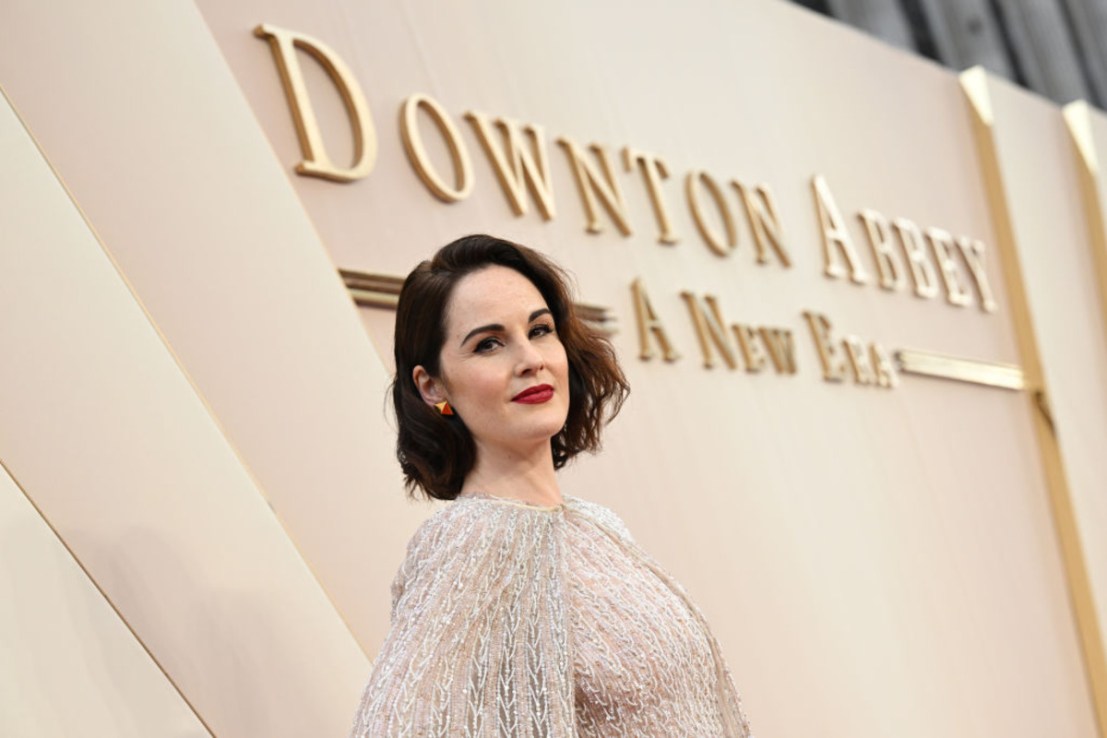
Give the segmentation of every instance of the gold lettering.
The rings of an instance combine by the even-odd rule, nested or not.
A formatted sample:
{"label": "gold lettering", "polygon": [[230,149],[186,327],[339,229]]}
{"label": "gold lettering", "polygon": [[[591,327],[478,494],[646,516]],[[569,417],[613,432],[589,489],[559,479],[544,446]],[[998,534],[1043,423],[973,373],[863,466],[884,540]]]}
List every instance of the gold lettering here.
{"label": "gold lettering", "polygon": [[[472,191],[473,177],[470,157],[456,127],[445,110],[432,98],[425,94],[417,93],[408,97],[401,108],[401,135],[405,152],[420,179],[437,198],[448,203],[464,200]],[[439,175],[430,162],[418,128],[418,113],[421,108],[428,113],[446,144],[450,153],[454,175],[454,185],[450,186]]]}
{"label": "gold lettering", "polygon": [[972,297],[964,288],[960,281],[960,270],[949,251],[953,248],[953,236],[948,232],[939,228],[932,227],[926,230],[926,235],[930,243],[946,293],[948,302],[954,306],[964,307],[972,304]]}
{"label": "gold lettering", "polygon": [[693,323],[704,360],[704,368],[713,368],[715,363],[712,345],[718,350],[728,368],[735,369],[737,365],[734,347],[729,338],[729,333],[726,329],[715,298],[710,295],[705,295],[704,300],[709,310],[704,310],[694,293],[684,290],[680,295],[685,301],[692,317]]}
{"label": "gold lettering", "polygon": [[774,200],[768,185],[760,184],[753,191],[759,196],[756,201],[750,190],[737,180],[732,180],[730,184],[738,190],[753,233],[758,263],[763,265],[769,261],[767,253],[769,246],[773,249],[778,259],[784,267],[789,267],[791,262],[783,241],[782,232]]}
{"label": "gold lettering", "polygon": [[828,318],[824,314],[804,311],[803,315],[807,322],[820,359],[824,380],[830,382],[838,382],[843,381],[845,374],[845,368],[839,360],[830,335],[832,327]]}
{"label": "gold lettering", "polygon": [[758,373],[766,366],[766,355],[756,340],[757,336],[755,329],[750,326],[742,324],[735,324],[731,327],[737,339],[739,348],[743,357],[746,371],[750,373]]}
{"label": "gold lettering", "polygon": [[791,330],[765,327],[761,327],[759,331],[763,342],[767,348],[767,352],[776,372],[780,374],[796,374],[796,367],[793,334]]}
{"label": "gold lettering", "polygon": [[931,299],[937,296],[939,289],[935,272],[927,256],[921,233],[918,226],[913,222],[905,218],[896,218],[893,224],[899,237],[901,246],[908,265],[914,287],[914,291],[917,296],[927,299]]}
{"label": "gold lettering", "polygon": [[606,151],[598,143],[588,146],[599,162],[603,174],[589,161],[577,143],[568,137],[561,137],[556,140],[564,149],[569,158],[583,203],[587,219],[586,231],[599,234],[602,230],[597,214],[596,201],[597,196],[623,236],[629,236],[632,232],[628,221],[625,202],[617,180],[613,177]]}
{"label": "gold lettering", "polygon": [[874,373],[877,386],[889,389],[893,389],[898,386],[898,376],[890,357],[880,344],[873,342],[869,347],[869,354]]}
{"label": "gold lettering", "polygon": [[872,368],[869,363],[865,347],[860,338],[854,335],[848,335],[843,338],[842,343],[855,383],[863,385],[869,385],[875,383],[875,378]]}
{"label": "gold lettering", "polygon": [[957,240],[957,245],[967,265],[978,295],[981,309],[986,312],[996,312],[997,304],[993,295],[987,275],[984,260],[986,247],[982,241],[963,236]]}
{"label": "gold lettering", "polygon": [[840,279],[846,276],[847,271],[835,254],[844,257],[849,267],[848,275],[854,283],[862,284],[870,282],[868,275],[862,267],[856,250],[825,178],[821,175],[815,175],[811,183],[822,237],[825,275],[831,278]]}
{"label": "gold lettering", "polygon": [[655,353],[649,339],[651,332],[661,349],[663,359],[668,362],[676,361],[679,357],[678,353],[674,350],[662,323],[653,309],[645,289],[640,279],[636,279],[631,283],[631,288],[637,324],[640,351],[639,356],[642,360],[648,360],[653,357]]}
{"label": "gold lettering", "polygon": [[[551,220],[556,214],[553,193],[549,175],[548,156],[542,127],[535,124],[522,125],[512,119],[498,118],[490,122],[486,114],[470,110],[465,116],[473,126],[485,152],[492,164],[502,188],[515,215],[522,216],[528,212],[526,193],[528,189],[534,198],[539,211],[545,220]],[[492,124],[499,129],[503,146],[497,146],[493,141]],[[530,149],[523,145],[524,134],[531,141]]]}
{"label": "gold lettering", "polygon": [[[318,177],[338,182],[351,182],[365,177],[370,173],[376,161],[378,145],[376,133],[368,103],[352,72],[330,47],[313,37],[267,24],[261,24],[254,29],[254,34],[268,42],[275,59],[296,129],[303,159],[294,168],[301,175]],[[354,140],[353,163],[348,167],[339,167],[333,163],[326,150],[295,49],[301,49],[318,62],[337,89],[344,103]]]}
{"label": "gold lettering", "polygon": [[857,213],[864,225],[868,240],[876,263],[880,287],[887,290],[902,290],[905,285],[905,276],[900,266],[889,235],[887,218],[877,211],[869,209],[865,209]]}
{"label": "gold lettering", "polygon": [[[702,171],[690,171],[685,178],[685,192],[697,229],[707,245],[718,256],[727,257],[737,246],[737,234],[733,218],[720,187],[710,175]],[[715,203],[725,230],[725,242],[705,220],[698,193],[700,183],[706,188]]]}
{"label": "gold lettering", "polygon": [[637,164],[642,172],[659,231],[658,242],[667,245],[677,244],[679,237],[674,233],[666,202],[661,191],[661,179],[667,179],[669,175],[666,165],[657,155],[635,150],[626,146],[623,150],[623,160],[626,171],[631,172]]}

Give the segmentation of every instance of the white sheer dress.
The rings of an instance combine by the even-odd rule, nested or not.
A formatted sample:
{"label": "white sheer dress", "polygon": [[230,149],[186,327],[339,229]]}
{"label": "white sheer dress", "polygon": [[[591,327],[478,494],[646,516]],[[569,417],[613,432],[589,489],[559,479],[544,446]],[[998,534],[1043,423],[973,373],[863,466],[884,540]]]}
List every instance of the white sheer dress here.
{"label": "white sheer dress", "polygon": [[600,505],[572,497],[554,508],[486,496],[461,497],[430,517],[414,535],[393,585],[392,623],[357,710],[351,737],[580,738],[753,738],[730,674],[705,620],[679,584],[636,545],[619,517]]}

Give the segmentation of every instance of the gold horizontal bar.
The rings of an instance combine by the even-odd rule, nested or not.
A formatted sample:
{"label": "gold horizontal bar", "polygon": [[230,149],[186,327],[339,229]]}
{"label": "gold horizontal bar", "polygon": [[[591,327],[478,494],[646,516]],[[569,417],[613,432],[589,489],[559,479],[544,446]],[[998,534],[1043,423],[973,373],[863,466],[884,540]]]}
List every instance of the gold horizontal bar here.
{"label": "gold horizontal bar", "polygon": [[380,291],[386,293],[398,295],[403,285],[403,278],[386,275],[366,273],[340,269],[339,271],[348,287]]}
{"label": "gold horizontal bar", "polygon": [[349,288],[349,292],[357,305],[365,307],[371,307],[396,310],[398,301],[398,296],[389,294],[379,291],[356,288]]}
{"label": "gold horizontal bar", "polygon": [[1022,369],[1015,365],[954,357],[931,352],[903,349],[893,352],[900,372],[971,383],[1012,390],[1024,390],[1026,386]]}
{"label": "gold horizontal bar", "polygon": [[[338,270],[345,284],[356,304],[360,306],[395,310],[404,279],[394,276],[343,269]],[[574,302],[574,306],[581,319],[595,329],[610,336],[616,332],[616,320],[610,309],[602,306]]]}

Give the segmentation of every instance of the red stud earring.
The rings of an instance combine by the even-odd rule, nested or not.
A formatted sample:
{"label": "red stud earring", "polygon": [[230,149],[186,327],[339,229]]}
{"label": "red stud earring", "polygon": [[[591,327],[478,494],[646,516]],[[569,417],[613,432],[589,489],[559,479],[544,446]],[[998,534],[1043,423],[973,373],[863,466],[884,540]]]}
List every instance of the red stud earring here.
{"label": "red stud earring", "polygon": [[451,416],[455,414],[453,410],[448,401],[444,401],[433,404],[439,411],[440,415],[447,416]]}

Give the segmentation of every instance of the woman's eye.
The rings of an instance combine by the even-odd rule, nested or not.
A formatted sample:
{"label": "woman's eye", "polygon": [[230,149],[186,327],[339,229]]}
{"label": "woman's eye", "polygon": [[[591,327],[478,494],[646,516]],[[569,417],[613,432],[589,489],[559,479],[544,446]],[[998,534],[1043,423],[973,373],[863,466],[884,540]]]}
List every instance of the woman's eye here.
{"label": "woman's eye", "polygon": [[554,332],[553,326],[548,324],[538,324],[531,329],[531,336],[534,337],[549,334]]}
{"label": "woman's eye", "polygon": [[488,351],[494,348],[498,343],[497,339],[491,337],[482,340],[476,345],[475,350],[476,352],[481,353]]}

